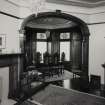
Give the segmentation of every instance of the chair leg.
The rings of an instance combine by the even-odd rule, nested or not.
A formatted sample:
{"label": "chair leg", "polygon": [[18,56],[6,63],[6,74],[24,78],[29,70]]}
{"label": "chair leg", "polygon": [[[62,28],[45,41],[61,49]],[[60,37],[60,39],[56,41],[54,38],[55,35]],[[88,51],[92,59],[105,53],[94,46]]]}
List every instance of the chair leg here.
{"label": "chair leg", "polygon": [[74,72],[73,74],[73,79],[77,78],[76,77],[76,74]]}
{"label": "chair leg", "polygon": [[73,75],[73,80],[75,76],[74,77],[74,72]]}

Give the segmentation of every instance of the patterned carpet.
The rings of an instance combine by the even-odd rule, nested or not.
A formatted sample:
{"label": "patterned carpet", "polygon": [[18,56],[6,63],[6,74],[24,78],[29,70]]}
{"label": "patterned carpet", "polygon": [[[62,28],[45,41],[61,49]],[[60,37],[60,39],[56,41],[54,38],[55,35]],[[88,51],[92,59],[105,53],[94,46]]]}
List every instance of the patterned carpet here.
{"label": "patterned carpet", "polygon": [[29,100],[27,100],[21,104],[15,104],[18,105],[105,105],[105,98],[93,95],[92,95],[85,93],[70,89],[65,89],[61,87],[53,85],[49,85],[47,86],[40,91],[34,95],[32,97],[33,100],[27,99]]}
{"label": "patterned carpet", "polygon": [[50,85],[48,86],[41,91],[36,94],[32,97],[33,99],[34,100],[42,104],[43,105],[105,105],[105,98],[100,97],[93,95],[92,95],[85,93],[77,91],[71,89],[67,90],[69,89],[65,89],[61,87],[53,85]]}

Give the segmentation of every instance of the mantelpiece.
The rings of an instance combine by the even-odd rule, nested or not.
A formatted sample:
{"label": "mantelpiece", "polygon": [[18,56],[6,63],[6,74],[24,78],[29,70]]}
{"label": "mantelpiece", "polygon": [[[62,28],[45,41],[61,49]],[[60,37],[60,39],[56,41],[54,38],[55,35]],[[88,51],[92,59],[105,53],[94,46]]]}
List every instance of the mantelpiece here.
{"label": "mantelpiece", "polygon": [[10,98],[14,98],[18,96],[18,94],[17,94],[19,90],[20,86],[20,82],[19,84],[20,80],[20,73],[22,70],[22,66],[23,68],[22,63],[23,65],[22,60],[22,55],[24,54],[16,53],[14,54],[1,54],[0,57],[0,67],[9,67],[9,92],[8,97]]}
{"label": "mantelpiece", "polygon": [[104,91],[105,89],[105,63],[101,65],[104,69]]}

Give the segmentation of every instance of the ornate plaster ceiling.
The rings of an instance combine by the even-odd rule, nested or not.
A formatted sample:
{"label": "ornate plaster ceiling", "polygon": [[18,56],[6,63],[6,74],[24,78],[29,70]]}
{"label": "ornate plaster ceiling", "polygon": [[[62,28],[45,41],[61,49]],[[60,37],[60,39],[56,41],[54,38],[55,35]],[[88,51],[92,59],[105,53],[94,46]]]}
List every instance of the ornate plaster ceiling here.
{"label": "ornate plaster ceiling", "polygon": [[[103,6],[105,6],[105,0],[46,0],[46,2],[51,3],[62,4],[67,5],[78,6],[91,8]],[[28,0],[4,0],[12,3],[13,3],[20,6],[26,6],[27,7],[28,6],[27,1]]]}
{"label": "ornate plaster ceiling", "polygon": [[82,2],[95,3],[105,1],[105,0],[67,0],[70,1],[76,1],[79,2],[77,1]]}
{"label": "ornate plaster ceiling", "polygon": [[103,6],[105,6],[105,0],[46,0],[47,2],[54,3],[67,5],[78,6],[91,8]]}
{"label": "ornate plaster ceiling", "polygon": [[93,2],[94,3],[102,1],[105,1],[105,0],[75,0],[78,1],[84,1],[92,3]]}

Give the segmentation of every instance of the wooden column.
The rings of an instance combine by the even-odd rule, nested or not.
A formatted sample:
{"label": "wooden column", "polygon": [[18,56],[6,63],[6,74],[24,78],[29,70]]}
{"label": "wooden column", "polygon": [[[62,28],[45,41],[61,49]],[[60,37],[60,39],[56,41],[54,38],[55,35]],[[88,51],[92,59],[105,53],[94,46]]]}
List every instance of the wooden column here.
{"label": "wooden column", "polygon": [[72,67],[72,71],[74,69],[81,70],[82,58],[82,43],[81,39],[82,41],[82,37],[80,33],[81,32],[72,32],[71,37],[71,46],[70,53],[72,65],[71,69]]}
{"label": "wooden column", "polygon": [[82,47],[82,67],[83,75],[88,76],[88,64],[89,60],[88,62],[89,56],[89,36],[83,36]]}
{"label": "wooden column", "polygon": [[52,52],[52,36],[50,30],[48,30],[46,34],[47,38],[47,51],[50,55]]}
{"label": "wooden column", "polygon": [[52,35],[52,54],[56,53],[60,54],[60,46],[59,33],[57,32],[53,32]]}
{"label": "wooden column", "polygon": [[35,64],[36,62],[35,63],[36,59],[36,41],[37,33],[33,32],[32,35],[32,63]]}
{"label": "wooden column", "polygon": [[[25,58],[24,61],[24,65],[26,66],[32,64],[32,34],[31,36],[32,32],[28,30],[26,30],[25,34],[26,40],[25,40],[24,53]],[[26,69],[25,67],[24,69]]]}

